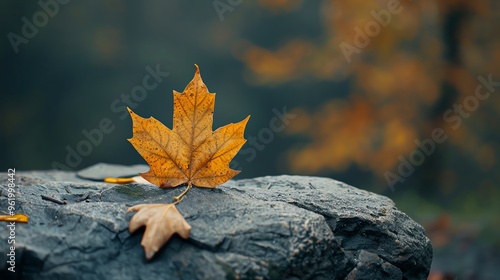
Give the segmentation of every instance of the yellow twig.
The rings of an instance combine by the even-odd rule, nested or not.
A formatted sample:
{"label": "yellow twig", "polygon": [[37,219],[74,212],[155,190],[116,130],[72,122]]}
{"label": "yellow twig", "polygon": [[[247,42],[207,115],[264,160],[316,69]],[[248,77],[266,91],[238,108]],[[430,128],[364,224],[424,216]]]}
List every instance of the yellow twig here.
{"label": "yellow twig", "polygon": [[104,179],[104,182],[111,183],[119,184],[123,184],[134,183],[135,181],[133,177],[127,178],[118,178],[108,177]]}

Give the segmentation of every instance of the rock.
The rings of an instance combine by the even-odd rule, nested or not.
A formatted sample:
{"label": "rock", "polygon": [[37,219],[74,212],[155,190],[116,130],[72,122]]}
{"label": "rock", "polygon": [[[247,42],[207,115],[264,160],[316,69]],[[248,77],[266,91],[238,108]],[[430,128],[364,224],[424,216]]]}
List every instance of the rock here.
{"label": "rock", "polygon": [[[177,207],[192,227],[190,238],[186,241],[175,235],[150,262],[146,261],[140,241],[144,230],[130,235],[127,224],[134,213],[125,214],[125,210],[132,205],[144,203],[168,203],[185,188],[163,189],[145,184],[116,185],[84,180],[73,172],[61,171],[33,171],[16,173],[15,211],[30,216],[29,224],[15,224],[15,273],[8,271],[10,245],[4,237],[0,243],[0,278],[39,279],[305,279],[427,279],[432,259],[432,247],[422,227],[398,210],[390,199],[326,178],[298,176],[274,176],[232,181],[213,189],[193,188]],[[0,178],[1,189],[0,210],[8,211],[8,176],[4,173]],[[0,236],[9,237],[8,223],[1,222]],[[41,199],[41,194],[67,202],[62,205]]]}
{"label": "rock", "polygon": [[113,164],[103,163],[99,163],[81,170],[76,173],[77,176],[84,179],[99,181],[103,181],[107,177],[128,177],[137,176],[139,173],[148,171],[150,166],[146,165],[140,164],[128,166]]}

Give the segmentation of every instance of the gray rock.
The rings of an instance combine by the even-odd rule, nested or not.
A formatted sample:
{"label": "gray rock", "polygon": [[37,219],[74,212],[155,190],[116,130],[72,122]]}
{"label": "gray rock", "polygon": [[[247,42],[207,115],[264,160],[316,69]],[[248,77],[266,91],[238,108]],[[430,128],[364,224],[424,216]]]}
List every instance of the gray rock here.
{"label": "gray rock", "polygon": [[138,173],[149,171],[149,165],[140,164],[128,166],[122,165],[103,163],[99,163],[81,170],[76,173],[77,176],[84,179],[99,181],[103,181],[107,177],[130,177],[137,176]]}
{"label": "gray rock", "polygon": [[[278,176],[232,181],[214,189],[192,188],[178,208],[192,228],[190,238],[186,241],[175,235],[150,262],[146,262],[141,242],[143,229],[131,235],[128,230],[128,223],[133,213],[126,214],[125,210],[132,205],[144,203],[170,203],[184,188],[165,189],[143,184],[116,185],[89,181],[77,177],[75,173],[62,171],[19,172],[16,176],[16,212],[27,214],[30,218],[29,224],[15,224],[15,273],[8,271],[7,254],[10,246],[5,238],[0,239],[0,278],[41,279],[426,279],[431,265],[432,247],[422,227],[398,210],[390,199],[326,178],[295,176]],[[7,210],[7,177],[4,173],[0,178],[1,189],[0,210]],[[67,202],[63,206],[40,198],[42,194]],[[0,236],[9,237],[8,222],[0,224]]]}

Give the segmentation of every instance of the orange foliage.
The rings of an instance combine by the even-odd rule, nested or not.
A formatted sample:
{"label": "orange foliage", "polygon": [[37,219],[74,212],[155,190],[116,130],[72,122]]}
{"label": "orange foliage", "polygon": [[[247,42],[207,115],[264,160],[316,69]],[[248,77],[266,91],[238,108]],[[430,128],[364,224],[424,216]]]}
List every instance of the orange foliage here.
{"label": "orange foliage", "polygon": [[[450,137],[451,143],[470,155],[485,169],[492,169],[497,162],[495,154],[489,144],[479,136],[486,134],[485,127],[480,124],[489,120],[491,115],[488,111],[500,111],[500,101],[494,97],[480,105],[483,109],[477,112],[458,129],[450,129],[450,125],[443,121],[441,103],[444,99],[443,88],[445,84],[457,90],[458,96],[443,104],[452,108],[453,102],[461,102],[464,97],[473,94],[478,83],[476,76],[493,73],[495,82],[500,72],[500,38],[492,35],[499,26],[497,19],[499,10],[491,7],[499,4],[486,1],[451,0],[447,1],[400,1],[400,12],[391,14],[388,25],[380,26],[379,32],[357,53],[352,53],[350,63],[339,46],[342,42],[354,45],[355,27],[363,29],[368,22],[376,20],[372,14],[387,10],[389,1],[346,1],[322,0],[318,14],[323,24],[323,36],[313,42],[294,38],[273,49],[266,49],[247,41],[239,42],[235,54],[249,69],[248,75],[253,83],[273,85],[304,79],[340,81],[348,78],[351,82],[346,99],[331,99],[325,104],[313,109],[297,108],[293,111],[300,116],[286,128],[289,133],[303,135],[311,139],[311,143],[292,149],[289,153],[290,168],[294,172],[316,173],[322,171],[343,171],[353,164],[382,177],[384,172],[395,168],[399,162],[398,156],[405,156],[415,149],[414,139],[426,136],[436,126],[443,127]],[[443,34],[447,25],[445,19],[448,14],[462,10],[468,15],[456,35],[460,44],[460,63],[450,63],[447,59]],[[283,6],[291,1],[258,1],[266,8]]]}

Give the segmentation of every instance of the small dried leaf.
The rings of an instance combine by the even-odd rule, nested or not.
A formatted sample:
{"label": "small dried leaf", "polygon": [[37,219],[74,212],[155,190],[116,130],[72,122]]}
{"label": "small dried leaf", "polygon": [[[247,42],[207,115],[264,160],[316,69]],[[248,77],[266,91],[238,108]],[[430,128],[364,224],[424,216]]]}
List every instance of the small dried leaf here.
{"label": "small dried leaf", "polygon": [[129,231],[132,233],[142,226],[146,227],[141,243],[145,250],[146,257],[149,261],[159,249],[176,233],[180,236],[185,239],[189,238],[189,234],[191,227],[176,208],[174,204],[141,204],[130,207],[126,212],[137,212],[131,219],[129,225]]}
{"label": "small dried leaf", "polygon": [[0,221],[11,222],[15,222],[28,223],[29,219],[29,217],[24,214],[17,213],[19,214],[9,215],[0,215]]}
{"label": "small dried leaf", "polygon": [[104,178],[104,182],[118,184],[127,184],[134,183],[147,184],[151,184],[151,183],[140,176],[135,176],[133,177],[124,178],[120,178],[108,177]]}

